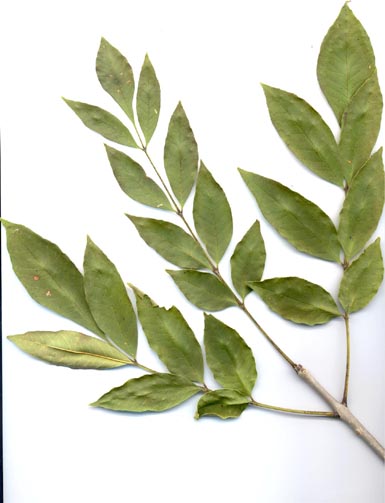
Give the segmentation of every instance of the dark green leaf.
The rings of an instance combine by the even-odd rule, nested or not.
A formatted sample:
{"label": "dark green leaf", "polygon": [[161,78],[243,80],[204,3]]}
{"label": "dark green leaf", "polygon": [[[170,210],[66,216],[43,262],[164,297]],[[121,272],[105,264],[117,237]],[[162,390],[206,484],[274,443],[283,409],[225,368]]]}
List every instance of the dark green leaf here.
{"label": "dark green leaf", "polygon": [[130,147],[138,147],[130,132],[119,119],[107,111],[96,106],[85,103],[64,99],[68,106],[72,109],[85,125],[85,126],[99,134],[105,138],[114,142]]}
{"label": "dark green leaf", "polygon": [[76,267],[64,253],[53,243],[41,237],[26,227],[2,220],[7,233],[7,246],[15,273],[32,298],[40,304],[61,315],[72,320],[100,336],[104,337],[103,333],[97,325],[91,313],[84,294],[83,277]]}
{"label": "dark green leaf", "polygon": [[355,17],[346,2],[337,19],[328,32],[322,44],[319,56],[317,68],[318,79],[322,90],[334,112],[340,124],[344,113],[352,97],[358,89],[369,77],[373,72],[375,61],[371,44],[366,32],[359,21]]}
{"label": "dark green leaf", "polygon": [[106,369],[124,366],[132,363],[126,356],[110,345],[103,341],[97,339],[77,332],[69,331],[50,332],[44,331],[37,331],[7,337],[13,342],[23,351],[39,359],[51,364],[68,367],[76,369]]}
{"label": "dark green leaf", "polygon": [[137,295],[137,305],[139,318],[145,334],[150,346],[157,354],[162,361],[172,373],[182,376],[192,381],[203,382],[203,358],[201,349],[199,344],[195,337],[193,332],[177,308],[173,307],[166,309],[155,305],[147,295]]}
{"label": "dark green leaf", "polygon": [[214,179],[202,162],[197,179],[193,210],[194,223],[199,236],[202,240],[206,247],[208,252],[217,264],[222,257],[228,246],[232,236],[233,227],[231,210],[224,191]]}
{"label": "dark green leaf", "polygon": [[160,88],[154,69],[148,56],[146,55],[141,71],[139,80],[136,106],[139,123],[147,143],[149,142],[155,130],[158,121],[160,109]]}
{"label": "dark green leaf", "polygon": [[337,236],[337,232],[333,223],[330,219],[319,207],[296,192],[275,181],[247,171],[240,170],[242,177],[255,198],[265,219],[286,239],[298,250],[323,259],[338,262],[340,258],[340,247]]}
{"label": "dark green leaf", "polygon": [[237,245],[231,258],[231,272],[233,284],[240,295],[244,299],[251,290],[247,283],[250,281],[259,281],[262,276],[265,264],[266,254],[264,242],[260,230],[260,222],[256,221]]}
{"label": "dark green leaf", "polygon": [[345,271],[341,283],[339,294],[339,299],[346,312],[350,313],[355,312],[363,308],[370,302],[377,292],[383,280],[384,270],[383,262],[380,245],[380,238],[370,245]]}
{"label": "dark green leaf", "polygon": [[248,283],[251,287],[262,299],[268,306],[272,310],[284,318],[294,322],[309,325],[322,324],[341,314],[338,309],[336,304],[331,295],[324,289],[320,286],[303,279],[295,277],[284,277],[282,278],[274,278],[259,282],[254,282]]}
{"label": "dark green leaf", "polygon": [[345,200],[341,214],[340,222],[338,232],[340,241],[344,250],[346,260],[349,261],[363,248],[377,227],[384,205],[384,171],[382,159],[382,148],[371,157],[371,158],[361,169],[353,179]]}
{"label": "dark green leaf", "polygon": [[198,151],[195,139],[187,117],[181,103],[179,103],[176,108],[170,120],[164,151],[164,163],[167,175],[173,191],[179,202],[183,206],[191,191],[194,184],[198,168]]}
{"label": "dark green leaf", "polygon": [[207,268],[209,264],[202,250],[195,240],[180,227],[169,222],[155,219],[139,217],[127,215],[130,220],[132,221],[143,240],[166,260],[182,268],[192,269]]}
{"label": "dark green leaf", "polygon": [[263,86],[271,119],[277,131],[287,146],[303,164],[323,179],[342,187],[344,180],[337,143],[331,131],[320,115],[304,100],[295,95],[279,89],[264,85]]}
{"label": "dark green leaf", "polygon": [[123,191],[131,198],[141,203],[155,208],[171,210],[172,208],[167,197],[159,186],[150,178],[146,174],[143,168],[131,158],[122,152],[106,145],[106,152],[115,177]]}
{"label": "dark green leaf", "polygon": [[119,274],[115,266],[97,246],[89,239],[88,240],[84,258],[84,285],[86,297],[92,313],[98,324],[109,338],[113,342],[124,351],[135,357],[137,345],[137,327],[136,316],[134,312],[125,287]]}
{"label": "dark green leaf", "polygon": [[196,306],[201,309],[209,311],[219,311],[232,306],[237,305],[236,300],[230,289],[218,280],[213,274],[190,270],[180,271],[175,271],[167,270],[179,288],[189,301]]}
{"label": "dark green leaf", "polygon": [[248,397],[234,390],[228,389],[221,389],[205,393],[198,402],[195,418],[198,419],[206,415],[211,415],[219,417],[223,419],[239,417],[247,407],[250,400]]}
{"label": "dark green leaf", "polygon": [[205,346],[207,363],[215,378],[218,383],[225,388],[229,388],[245,394],[250,395],[254,386],[257,376],[254,356],[251,350],[237,332],[211,315],[205,315],[205,319],[204,342]]}
{"label": "dark green leaf", "polygon": [[382,111],[382,97],[377,78],[376,70],[372,75],[357,91],[352,97],[343,115],[342,122],[340,142],[340,151],[346,178],[349,182],[354,175],[366,162],[370,156],[377,139],[380,127]]}
{"label": "dark green leaf", "polygon": [[175,407],[200,391],[200,389],[184,378],[175,375],[156,373],[129,380],[120,387],[114,388],[90,405],[112,410],[131,412],[162,411]]}
{"label": "dark green leaf", "polygon": [[96,61],[96,70],[99,81],[103,88],[120,106],[131,120],[134,121],[133,106],[132,104],[135,87],[133,72],[131,67],[126,58],[114,47],[106,40],[102,37]]}

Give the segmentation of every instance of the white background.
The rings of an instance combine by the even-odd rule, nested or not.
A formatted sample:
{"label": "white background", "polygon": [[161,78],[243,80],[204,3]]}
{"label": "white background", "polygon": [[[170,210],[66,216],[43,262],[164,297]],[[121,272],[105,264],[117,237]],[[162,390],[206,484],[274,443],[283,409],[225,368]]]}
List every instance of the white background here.
{"label": "white background", "polygon": [[[1,20],[1,102],[3,170],[2,216],[25,225],[58,244],[80,268],[87,233],[117,265],[123,277],[151,295],[160,305],[178,305],[201,341],[204,316],[181,296],[164,270],[170,266],[143,243],[124,213],[168,218],[126,198],[113,178],[100,137],[86,129],[59,97],[89,102],[104,107],[124,119],[117,105],[100,88],[93,67],[101,35],[126,54],[137,75],[148,51],[163,89],[160,124],[150,150],[160,164],[167,123],[177,101],[181,98],[197,139],[202,159],[228,194],[235,222],[234,237],[221,269],[228,278],[228,260],[236,244],[260,212],[236,171],[237,166],[277,179],[317,203],[336,221],[342,200],[341,190],[315,177],[296,162],[280,140],[269,120],[260,81],[291,91],[311,102],[336,132],[336,123],[317,85],[315,70],[320,42],[342,6],[340,1],[279,0],[263,1],[71,0],[64,2],[14,0],[4,5]],[[239,420],[193,419],[196,399],[164,414],[119,414],[91,408],[86,405],[111,388],[138,374],[133,368],[110,371],[78,371],[50,366],[30,358],[4,340],[5,503],[205,502],[312,503],[376,503],[384,501],[383,464],[342,422],[297,417],[261,410],[247,410]],[[367,309],[352,317],[352,370],[350,396],[351,409],[380,441],[384,442],[384,382],[385,378],[384,311],[385,286]],[[260,321],[296,362],[302,363],[338,398],[342,393],[344,369],[344,327],[339,319],[316,329],[297,327],[274,315],[252,294],[247,302]],[[233,308],[217,315],[240,332],[255,352],[259,375],[254,394],[255,400],[287,407],[323,409],[328,408],[273,351],[257,331]],[[34,330],[78,329],[75,325],[37,306],[14,277],[5,249],[3,253],[3,336]],[[261,218],[268,254],[265,277],[298,275],[318,283],[336,294],[341,273],[338,266],[299,254],[279,238]],[[375,0],[353,0],[350,5],[371,36],[378,63],[380,82],[385,83],[385,61],[382,2]],[[141,337],[138,357],[146,364],[162,368]],[[377,233],[384,235],[384,219]],[[384,143],[383,129],[378,145]]]}

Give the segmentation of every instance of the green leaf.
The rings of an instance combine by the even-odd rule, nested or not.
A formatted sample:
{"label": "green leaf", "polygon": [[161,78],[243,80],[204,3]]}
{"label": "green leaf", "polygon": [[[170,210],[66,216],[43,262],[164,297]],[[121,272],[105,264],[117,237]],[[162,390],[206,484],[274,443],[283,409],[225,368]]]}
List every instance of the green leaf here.
{"label": "green leaf", "polygon": [[361,24],[356,18],[345,2],[338,17],[329,30],[322,43],[318,60],[317,71],[319,83],[323,92],[334,112],[340,124],[344,113],[352,97],[358,89],[369,77],[372,73],[375,65],[375,61],[371,44],[366,32]]}
{"label": "green leaf", "polygon": [[167,176],[176,197],[182,206],[183,206],[189,195],[194,185],[198,167],[198,151],[195,139],[187,117],[181,103],[178,104],[170,120],[164,150],[164,163]]}
{"label": "green leaf", "polygon": [[36,331],[7,337],[22,350],[30,355],[51,364],[68,367],[76,369],[108,369],[133,364],[126,356],[110,345],[105,342],[89,336],[73,331],[60,331],[56,332],[40,331]]}
{"label": "green leaf", "polygon": [[320,286],[303,279],[295,277],[285,277],[281,278],[274,278],[259,282],[253,282],[249,283],[250,287],[258,294],[271,310],[277,313],[284,318],[294,322],[309,325],[323,324],[336,317],[341,315],[335,302],[330,294]]}
{"label": "green leaf", "polygon": [[258,219],[250,228],[239,243],[237,245],[231,258],[231,272],[233,284],[240,295],[244,299],[251,290],[247,283],[250,281],[259,281],[262,276],[265,264],[266,254],[264,242],[260,230],[260,224]]}
{"label": "green leaf", "polygon": [[91,313],[84,294],[83,278],[81,274],[68,257],[53,243],[43,238],[24,226],[1,220],[6,229],[8,250],[15,273],[32,298],[38,303],[63,316],[79,324],[103,338],[104,334],[97,325]]}
{"label": "green leaf", "polygon": [[134,225],[144,241],[165,259],[181,268],[193,269],[206,268],[210,266],[202,250],[196,241],[180,227],[167,221],[127,215]]}
{"label": "green leaf", "polygon": [[98,324],[106,334],[111,341],[128,354],[134,357],[136,353],[137,343],[137,326],[136,317],[130,301],[128,297],[126,289],[115,266],[97,246],[89,239],[88,240],[84,258],[84,285],[86,297],[92,313]]}
{"label": "green leaf", "polygon": [[119,119],[107,111],[99,107],[85,103],[64,99],[67,104],[75,113],[79,117],[86,127],[99,134],[108,140],[130,147],[138,147],[130,132]]}
{"label": "green leaf", "polygon": [[254,386],[257,376],[254,356],[251,350],[237,332],[211,315],[205,315],[204,343],[206,352],[206,357],[207,363],[215,378],[218,383],[225,388],[229,388],[245,394],[250,395]]}
{"label": "green leaf", "polygon": [[210,273],[206,273],[192,270],[176,271],[168,270],[168,272],[181,291],[190,302],[202,310],[213,311],[219,311],[229,307],[237,305],[236,300],[230,289],[217,279],[217,277]]}
{"label": "green leaf", "polygon": [[376,70],[372,75],[357,91],[353,96],[344,113],[342,120],[340,143],[340,151],[346,178],[349,182],[354,175],[364,164],[368,159],[376,142],[380,128],[383,102],[377,78]]}
{"label": "green leaf", "polygon": [[137,295],[137,305],[139,318],[145,334],[150,346],[157,354],[161,360],[167,367],[170,372],[184,377],[192,381],[203,382],[203,358],[201,349],[199,344],[195,337],[193,332],[177,308],[173,307],[166,309],[155,305],[147,295]]}
{"label": "green leaf", "polygon": [[232,236],[233,227],[231,210],[224,191],[214,179],[202,162],[198,176],[193,208],[193,214],[195,226],[199,236],[202,240],[206,247],[208,252],[217,264],[221,259],[229,244]]}
{"label": "green leaf", "polygon": [[228,389],[221,389],[205,393],[198,402],[195,418],[198,419],[203,416],[210,415],[219,417],[223,419],[234,418],[239,417],[247,407],[250,401],[248,397],[234,390]]}
{"label": "green leaf", "polygon": [[132,104],[135,87],[133,72],[131,67],[126,58],[114,47],[106,40],[102,37],[96,60],[96,70],[99,81],[104,90],[117,102],[131,120],[134,121],[133,106]]}
{"label": "green leaf", "polygon": [[341,167],[341,161],[336,141],[330,129],[319,114],[304,100],[295,95],[279,89],[263,85],[269,111],[272,122],[280,136],[287,146],[305,166],[322,178],[341,187],[343,186],[344,179]]}
{"label": "green leaf", "polygon": [[136,105],[139,123],[147,143],[149,142],[156,128],[159,116],[160,108],[160,87],[155,72],[148,55],[146,55],[141,71],[139,80]]}
{"label": "green leaf", "polygon": [[123,191],[131,198],[143,204],[156,208],[168,210],[172,210],[169,200],[160,187],[150,178],[146,174],[143,168],[131,158],[122,152],[106,145],[105,146],[109,161],[115,177]]}
{"label": "green leaf", "polygon": [[91,405],[97,407],[119,411],[135,412],[154,411],[161,411],[169,409],[176,406],[185,401],[200,391],[200,389],[186,379],[175,375],[156,373],[129,380],[120,387],[114,388],[104,395]]}
{"label": "green leaf", "polygon": [[265,219],[286,239],[298,250],[322,259],[338,262],[340,261],[340,247],[337,236],[337,232],[333,223],[327,215],[316,205],[298,193],[275,181],[247,171],[240,170],[241,175],[255,198]]}
{"label": "green leaf", "polygon": [[347,313],[352,313],[358,311],[364,307],[370,302],[377,292],[383,280],[384,270],[383,262],[380,245],[380,238],[370,245],[345,271],[341,283],[339,293],[339,299],[343,307]]}
{"label": "green leaf", "polygon": [[384,169],[382,159],[382,150],[380,148],[362,168],[353,179],[350,187],[347,193],[341,213],[338,235],[344,251],[346,260],[349,261],[363,248],[377,227],[384,205]]}

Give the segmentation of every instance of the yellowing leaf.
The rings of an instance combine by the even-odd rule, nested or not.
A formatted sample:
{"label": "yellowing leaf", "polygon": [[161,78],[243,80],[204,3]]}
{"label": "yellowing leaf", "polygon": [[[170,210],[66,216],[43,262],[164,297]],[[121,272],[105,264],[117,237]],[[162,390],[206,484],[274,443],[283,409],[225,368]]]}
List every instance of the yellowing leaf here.
{"label": "yellowing leaf", "polygon": [[119,367],[133,363],[127,358],[127,356],[105,342],[95,338],[73,331],[60,331],[56,332],[42,331],[34,331],[7,337],[22,350],[32,356],[51,364],[68,367],[76,369],[106,369]]}

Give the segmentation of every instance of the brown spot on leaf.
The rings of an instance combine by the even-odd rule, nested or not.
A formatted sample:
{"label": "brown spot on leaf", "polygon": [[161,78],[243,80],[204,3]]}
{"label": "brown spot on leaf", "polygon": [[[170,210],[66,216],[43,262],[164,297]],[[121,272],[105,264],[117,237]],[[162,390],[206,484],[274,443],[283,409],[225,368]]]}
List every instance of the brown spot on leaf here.
{"label": "brown spot on leaf", "polygon": [[40,278],[40,276],[36,275],[34,275],[33,278],[34,281],[38,281]]}
{"label": "brown spot on leaf", "polygon": [[51,290],[47,290],[45,295],[48,297],[51,297],[52,295],[52,294]]}

